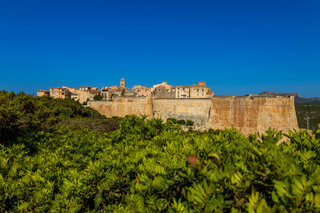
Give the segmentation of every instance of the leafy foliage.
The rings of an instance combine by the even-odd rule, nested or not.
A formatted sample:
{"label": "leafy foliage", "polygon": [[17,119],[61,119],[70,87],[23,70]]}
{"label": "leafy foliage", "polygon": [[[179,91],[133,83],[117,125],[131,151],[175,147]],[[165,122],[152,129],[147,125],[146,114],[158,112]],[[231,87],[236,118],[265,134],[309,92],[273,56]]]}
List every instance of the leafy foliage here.
{"label": "leafy foliage", "polygon": [[194,124],[195,123],[191,120],[178,120],[175,118],[168,118],[167,121],[169,121],[175,124],[185,125],[189,126],[193,126]]}
{"label": "leafy foliage", "polygon": [[29,133],[35,131],[47,130],[51,128],[56,124],[67,119],[85,118],[96,119],[103,119],[106,118],[96,111],[88,107],[84,107],[76,101],[69,99],[54,99],[46,96],[38,97],[33,97],[22,92],[23,93],[16,94],[12,92],[0,91],[0,133],[1,143],[6,144],[14,142],[16,138],[26,133]]}
{"label": "leafy foliage", "polygon": [[[2,110],[7,110],[14,115],[24,115],[10,120],[18,124],[17,130],[25,132],[14,138],[14,144],[0,143],[0,209],[6,212],[106,212],[112,211],[119,212],[320,212],[320,133],[317,129],[312,137],[304,131],[289,132],[286,136],[280,131],[270,129],[263,135],[253,134],[246,137],[236,129],[220,130],[211,130],[207,132],[183,131],[179,125],[170,120],[165,123],[160,119],[148,120],[144,117],[128,116],[120,120],[119,128],[111,132],[104,133],[62,124],[51,128],[44,128],[39,124],[33,125],[31,117],[38,119],[38,105],[43,102],[57,102],[59,113],[55,115],[59,118],[72,117],[64,107],[63,100],[27,97],[23,94],[19,94],[10,99],[19,109],[10,108],[8,101],[0,99]],[[73,120],[90,119],[78,117],[86,108],[80,105],[79,111],[75,112]],[[42,120],[47,126],[52,116],[50,109],[47,118]],[[28,126],[22,128],[17,120],[22,119]],[[279,145],[276,144],[284,136],[288,139]],[[27,107],[29,101],[37,108]],[[13,94],[3,92],[6,97]],[[6,130],[1,127],[2,135]],[[49,109],[55,108],[50,103]],[[12,124],[6,119],[7,125]],[[19,102],[21,98],[27,100]]]}
{"label": "leafy foliage", "polygon": [[98,94],[94,96],[94,101],[99,101],[103,100],[103,96],[99,94]]}

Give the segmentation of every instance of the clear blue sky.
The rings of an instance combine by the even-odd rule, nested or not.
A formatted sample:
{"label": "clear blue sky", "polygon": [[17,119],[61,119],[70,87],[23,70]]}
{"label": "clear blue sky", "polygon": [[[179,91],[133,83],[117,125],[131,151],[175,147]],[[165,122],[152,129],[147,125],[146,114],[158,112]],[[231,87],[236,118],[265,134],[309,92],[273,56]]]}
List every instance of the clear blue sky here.
{"label": "clear blue sky", "polygon": [[52,86],[63,86],[78,87],[82,85],[99,86],[117,85],[122,76],[126,79],[128,88],[138,84],[149,86],[165,81],[173,85],[191,85],[204,79],[217,95],[237,95],[252,94],[267,90],[282,92],[296,91],[305,97],[320,96],[320,0],[213,0],[209,1],[193,0],[136,0],[132,1],[112,0],[0,0],[0,89],[19,91],[34,93],[39,89],[48,89]]}

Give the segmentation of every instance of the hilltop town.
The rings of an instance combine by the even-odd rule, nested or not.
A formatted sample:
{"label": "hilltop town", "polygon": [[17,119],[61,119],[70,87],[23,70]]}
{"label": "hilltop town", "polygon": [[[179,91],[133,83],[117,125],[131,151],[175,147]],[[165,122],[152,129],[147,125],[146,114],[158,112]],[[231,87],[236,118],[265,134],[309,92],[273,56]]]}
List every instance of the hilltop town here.
{"label": "hilltop town", "polygon": [[49,96],[55,98],[67,99],[65,98],[73,99],[82,103],[89,101],[111,101],[115,97],[147,97],[151,96],[156,99],[191,99],[208,98],[212,98],[214,94],[211,89],[207,87],[205,82],[201,81],[194,85],[190,86],[177,86],[175,87],[165,82],[152,86],[152,88],[140,85],[134,86],[131,90],[126,87],[126,82],[123,77],[120,81],[120,86],[106,86],[99,89],[96,87],[82,86],[79,88],[70,88],[65,86],[59,87],[51,87],[49,91],[40,89],[37,93],[37,96]]}

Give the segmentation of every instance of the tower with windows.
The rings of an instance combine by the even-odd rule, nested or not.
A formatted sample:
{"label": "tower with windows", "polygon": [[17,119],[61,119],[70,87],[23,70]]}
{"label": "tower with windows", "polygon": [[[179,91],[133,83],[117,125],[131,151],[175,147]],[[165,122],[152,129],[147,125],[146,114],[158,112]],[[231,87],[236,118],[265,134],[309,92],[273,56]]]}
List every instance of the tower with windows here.
{"label": "tower with windows", "polygon": [[121,88],[125,88],[125,81],[123,77],[120,82],[120,86]]}

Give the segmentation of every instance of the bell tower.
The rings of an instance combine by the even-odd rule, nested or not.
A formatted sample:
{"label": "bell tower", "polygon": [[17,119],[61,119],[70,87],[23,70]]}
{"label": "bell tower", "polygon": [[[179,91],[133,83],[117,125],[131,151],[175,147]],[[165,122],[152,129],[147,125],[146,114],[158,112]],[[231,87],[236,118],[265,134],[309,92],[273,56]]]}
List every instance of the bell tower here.
{"label": "bell tower", "polygon": [[120,86],[121,88],[125,88],[125,81],[123,77],[120,82]]}

